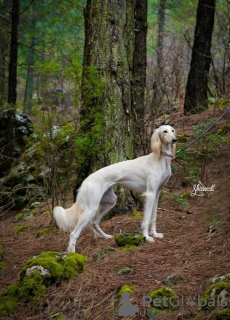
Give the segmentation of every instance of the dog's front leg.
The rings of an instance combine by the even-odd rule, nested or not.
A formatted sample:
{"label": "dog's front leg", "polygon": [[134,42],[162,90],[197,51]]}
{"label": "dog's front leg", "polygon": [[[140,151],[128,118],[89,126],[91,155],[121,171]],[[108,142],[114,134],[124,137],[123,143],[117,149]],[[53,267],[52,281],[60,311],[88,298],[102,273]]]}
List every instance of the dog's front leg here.
{"label": "dog's front leg", "polygon": [[145,205],[144,218],[142,224],[142,232],[145,237],[147,241],[151,242],[155,242],[154,241],[153,237],[149,236],[149,230],[153,208],[155,202],[156,196],[156,192],[154,191],[149,191],[145,193],[146,197],[146,201]]}
{"label": "dog's front leg", "polygon": [[153,207],[151,219],[150,224],[150,235],[154,236],[152,237],[163,238],[164,236],[164,234],[162,233],[157,233],[156,230],[156,220],[157,214],[158,202],[160,193],[160,189],[157,193],[155,201]]}

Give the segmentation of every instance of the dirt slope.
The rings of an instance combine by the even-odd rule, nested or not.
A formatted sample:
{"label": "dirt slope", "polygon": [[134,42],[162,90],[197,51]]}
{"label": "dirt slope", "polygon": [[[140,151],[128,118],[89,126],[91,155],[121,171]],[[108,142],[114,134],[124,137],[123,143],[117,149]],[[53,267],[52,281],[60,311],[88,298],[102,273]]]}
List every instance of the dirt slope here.
{"label": "dirt slope", "polygon": [[[36,319],[58,319],[57,315],[62,315],[63,320],[81,319],[108,320],[116,317],[111,311],[111,301],[116,299],[116,295],[122,285],[130,285],[134,287],[134,294],[130,296],[132,303],[140,308],[139,316],[133,317],[125,317],[121,319],[147,319],[146,310],[142,306],[142,297],[163,286],[162,281],[168,276],[174,273],[179,273],[184,279],[181,283],[171,286],[177,293],[185,297],[201,295],[208,286],[208,280],[218,274],[225,274],[230,271],[229,202],[229,156],[224,155],[210,160],[207,170],[206,187],[215,184],[215,191],[207,193],[203,196],[189,199],[189,206],[183,207],[172,198],[175,192],[183,193],[192,191],[192,186],[182,187],[177,173],[170,181],[165,194],[159,204],[157,223],[159,232],[164,232],[165,238],[156,240],[154,244],[147,243],[133,250],[124,251],[117,248],[114,240],[94,239],[90,229],[85,230],[80,237],[77,246],[77,252],[88,257],[87,271],[72,280],[50,288],[46,296],[37,307],[33,308],[27,305],[16,312],[15,317],[6,317],[1,319],[31,320]],[[45,205],[39,209],[31,220],[15,223],[11,222],[16,213],[12,212],[1,217],[0,230],[1,241],[6,269],[0,272],[0,289],[4,289],[18,279],[19,272],[28,258],[47,250],[65,251],[68,243],[68,234],[63,234],[57,229],[36,238],[37,231],[49,226],[50,218],[47,214],[41,214],[47,210]],[[110,220],[101,223],[102,229],[111,234],[140,230],[141,218],[133,218],[129,215],[123,216],[117,215]],[[201,120],[206,120],[214,116],[210,110],[202,114],[188,117],[177,116],[172,120],[180,133],[191,134],[191,126]],[[196,308],[185,306],[173,314],[160,315],[155,319],[215,319],[215,313],[204,317],[196,312]],[[116,248],[116,252],[97,262],[93,260],[93,255],[107,246],[112,246]],[[119,267],[132,267],[134,271],[125,275],[118,275]],[[16,234],[15,229],[20,225],[26,225],[30,226],[26,231]],[[186,216],[186,220],[181,220],[180,216]]]}

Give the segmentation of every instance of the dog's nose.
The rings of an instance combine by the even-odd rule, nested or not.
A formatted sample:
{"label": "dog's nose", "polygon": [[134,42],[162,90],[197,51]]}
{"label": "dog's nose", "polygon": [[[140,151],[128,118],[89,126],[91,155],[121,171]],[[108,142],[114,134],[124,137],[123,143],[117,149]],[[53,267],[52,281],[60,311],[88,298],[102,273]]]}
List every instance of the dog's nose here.
{"label": "dog's nose", "polygon": [[172,141],[172,143],[176,143],[177,139],[175,138],[173,138]]}

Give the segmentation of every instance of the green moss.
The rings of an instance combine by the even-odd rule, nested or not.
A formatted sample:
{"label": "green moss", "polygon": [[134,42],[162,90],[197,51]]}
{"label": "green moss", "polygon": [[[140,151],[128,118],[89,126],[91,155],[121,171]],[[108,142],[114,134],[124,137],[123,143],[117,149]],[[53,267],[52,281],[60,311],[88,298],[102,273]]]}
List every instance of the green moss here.
{"label": "green moss", "polygon": [[5,269],[5,264],[3,260],[3,252],[1,246],[0,247],[0,269],[1,271],[4,267]]}
{"label": "green moss", "polygon": [[16,234],[24,231],[28,229],[30,227],[27,225],[22,225],[20,226],[15,229],[15,232]]}
{"label": "green moss", "polygon": [[9,316],[13,315],[13,314],[15,310],[18,306],[19,302],[17,298],[12,296],[4,296],[0,295],[0,315],[5,316]]}
{"label": "green moss", "polygon": [[131,273],[135,271],[135,268],[125,267],[119,267],[118,270],[118,274],[123,275]]}
{"label": "green moss", "polygon": [[189,192],[185,192],[187,193],[183,193],[180,197],[182,199],[190,199],[191,197],[191,193]]}
{"label": "green moss", "polygon": [[216,318],[216,320],[229,320],[230,318],[230,307],[229,307],[225,309],[220,311],[217,315]]}
{"label": "green moss", "polygon": [[219,282],[212,285],[207,289],[205,293],[201,298],[205,299],[207,302],[203,307],[202,305],[201,310],[206,311],[212,311],[218,303],[217,304],[218,296],[220,301],[222,298],[222,293],[223,295],[226,291],[229,295],[230,293],[230,284],[226,282]]}
{"label": "green moss", "polygon": [[130,216],[133,218],[143,218],[143,216],[140,212],[136,211],[132,212]]}
{"label": "green moss", "polygon": [[76,275],[76,274],[84,271],[86,267],[86,257],[75,253],[61,253],[49,251],[42,254],[36,257],[34,257],[28,260],[25,266],[22,270],[20,274],[20,279],[23,279],[25,275],[27,269],[36,266],[41,266],[49,271],[52,277],[46,281],[53,283],[61,281],[63,279],[68,279]]}
{"label": "green moss", "polygon": [[187,142],[187,138],[183,135],[177,135],[177,142],[179,143],[183,143]]}
{"label": "green moss", "polygon": [[37,304],[41,298],[45,295],[46,291],[46,287],[44,284],[44,279],[42,275],[41,275],[39,271],[32,271],[29,276],[25,277],[21,283],[21,284],[18,289],[17,295],[19,300],[22,302],[30,302],[33,306]]}
{"label": "green moss", "polygon": [[127,250],[132,250],[136,249],[136,245],[128,245],[130,244],[126,245],[118,248],[120,249],[118,250],[129,251]]}
{"label": "green moss", "polygon": [[54,283],[59,283],[63,280],[72,278],[76,274],[85,271],[87,257],[74,253],[45,252],[28,260],[24,268],[21,270],[19,282],[8,287],[4,292],[0,293],[0,315],[11,315],[14,311],[22,302],[26,303],[30,302],[33,306],[37,304],[41,298],[46,294],[46,287]]}
{"label": "green moss", "polygon": [[99,261],[104,258],[104,257],[113,253],[116,252],[115,248],[109,246],[101,250],[95,254],[94,255],[93,257],[95,261]]}
{"label": "green moss", "polygon": [[33,216],[31,212],[27,210],[25,211],[27,212],[17,214],[12,220],[12,222],[16,223],[21,221],[23,220],[27,220],[31,218]]}
{"label": "green moss", "polygon": [[[153,291],[150,294],[151,299],[152,297],[152,303],[154,307],[154,310],[158,311],[163,310],[171,311],[178,310],[180,306],[179,306],[177,297],[179,297],[179,296],[175,291],[170,288],[160,288],[160,289]],[[167,299],[165,303],[163,299]]]}
{"label": "green moss", "polygon": [[217,134],[222,136],[228,132],[229,130],[230,132],[230,124],[228,123],[227,123],[221,127],[217,132]]}
{"label": "green moss", "polygon": [[115,235],[115,240],[119,247],[130,246],[137,246],[145,242],[146,240],[144,236],[140,233],[138,232],[135,232],[131,233],[122,233]]}
{"label": "green moss", "polygon": [[129,292],[127,293],[132,294],[134,292],[134,288],[131,286],[126,285],[122,286],[118,294],[118,297],[121,297],[124,292]]}
{"label": "green moss", "polygon": [[40,230],[36,233],[36,237],[39,237],[45,233],[48,233],[52,231],[53,229],[53,227],[48,227]]}

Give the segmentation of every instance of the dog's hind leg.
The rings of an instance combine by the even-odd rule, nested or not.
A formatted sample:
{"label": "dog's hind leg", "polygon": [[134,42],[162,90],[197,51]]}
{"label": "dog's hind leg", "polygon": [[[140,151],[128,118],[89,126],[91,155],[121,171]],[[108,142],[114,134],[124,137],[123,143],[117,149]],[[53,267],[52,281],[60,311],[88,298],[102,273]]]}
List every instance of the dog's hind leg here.
{"label": "dog's hind leg", "polygon": [[112,236],[105,233],[103,231],[99,226],[99,224],[104,215],[110,211],[115,205],[117,201],[117,197],[112,188],[109,188],[104,194],[101,200],[98,213],[94,220],[93,219],[92,225],[94,229],[101,237],[106,238],[112,238]]}
{"label": "dog's hind leg", "polygon": [[68,251],[71,252],[75,252],[75,247],[78,237],[79,239],[80,234],[84,228],[88,225],[88,223],[92,222],[97,214],[99,206],[100,201],[102,197],[103,192],[101,190],[96,184],[92,183],[88,183],[88,184],[84,186],[84,190],[80,195],[77,201],[82,201],[83,210],[82,211],[79,215],[79,219],[76,228],[71,232],[69,242]]}

